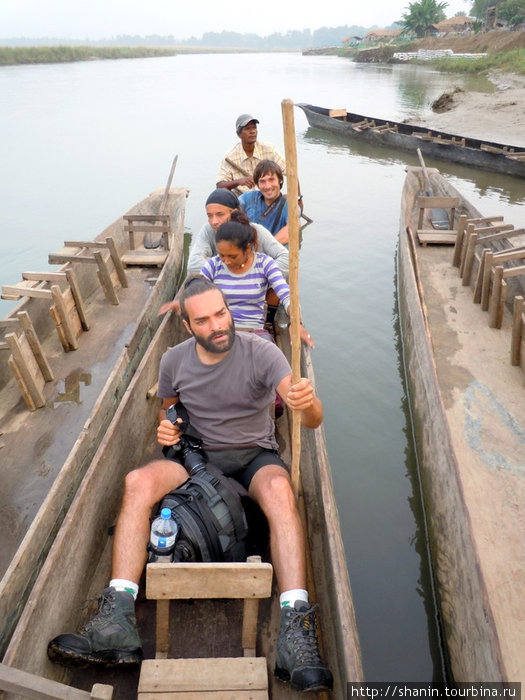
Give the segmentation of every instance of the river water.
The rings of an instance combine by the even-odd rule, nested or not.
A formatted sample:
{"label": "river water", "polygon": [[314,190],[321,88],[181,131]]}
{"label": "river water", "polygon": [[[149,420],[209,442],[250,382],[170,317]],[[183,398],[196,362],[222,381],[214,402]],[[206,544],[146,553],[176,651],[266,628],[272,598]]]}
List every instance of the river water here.
{"label": "river water", "polygon": [[[283,98],[398,120],[426,113],[432,100],[453,86],[472,87],[472,78],[439,74],[425,67],[360,65],[338,57],[304,57],[298,54],[182,55],[178,57],[0,68],[0,191],[1,283],[16,283],[22,271],[47,269],[47,255],[61,247],[63,240],[91,238],[150,191],[165,184],[174,154],[179,156],[173,184],[190,187],[186,221],[187,240],[205,221],[204,200],[214,187],[222,154],[236,142],[234,123],[239,113],[250,112],[260,120],[259,137],[283,148],[281,105]],[[295,110],[299,177],[307,215],[315,221],[303,231],[300,270],[302,315],[317,344],[313,357],[319,393],[325,404],[325,428],[355,604],[366,678],[370,681],[416,681],[443,680],[444,670],[404,382],[396,298],[396,254],[400,197],[406,163],[416,164],[418,157],[356,143],[309,128],[301,110]],[[427,161],[427,166],[437,166],[486,215],[498,213],[517,226],[525,195],[525,182],[450,164]],[[1,301],[0,312],[4,316],[14,304]],[[477,78],[476,87],[490,91],[490,84]],[[468,124],[458,126],[458,132],[468,134]]]}

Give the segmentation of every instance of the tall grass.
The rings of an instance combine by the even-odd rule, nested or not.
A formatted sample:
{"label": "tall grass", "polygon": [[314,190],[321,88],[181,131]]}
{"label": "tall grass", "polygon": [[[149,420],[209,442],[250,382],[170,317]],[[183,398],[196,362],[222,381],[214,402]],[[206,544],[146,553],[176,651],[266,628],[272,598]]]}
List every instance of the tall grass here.
{"label": "tall grass", "polygon": [[32,64],[47,63],[61,63],[102,59],[140,58],[166,56],[173,56],[178,52],[174,49],[141,47],[84,47],[80,46],[28,47],[0,47],[0,65]]}
{"label": "tall grass", "polygon": [[497,69],[511,73],[525,75],[525,49],[521,48],[507,52],[490,54],[476,59],[444,57],[433,59],[424,63],[444,72],[481,73],[486,73],[492,70]]}

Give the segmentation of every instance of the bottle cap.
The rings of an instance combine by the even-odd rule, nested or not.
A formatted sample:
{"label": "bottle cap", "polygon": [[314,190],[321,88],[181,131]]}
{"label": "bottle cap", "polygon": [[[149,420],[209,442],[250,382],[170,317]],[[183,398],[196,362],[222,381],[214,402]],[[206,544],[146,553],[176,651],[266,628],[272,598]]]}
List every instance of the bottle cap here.
{"label": "bottle cap", "polygon": [[163,507],[160,514],[163,519],[167,519],[171,518],[172,512],[171,514],[171,509],[167,507],[164,508]]}

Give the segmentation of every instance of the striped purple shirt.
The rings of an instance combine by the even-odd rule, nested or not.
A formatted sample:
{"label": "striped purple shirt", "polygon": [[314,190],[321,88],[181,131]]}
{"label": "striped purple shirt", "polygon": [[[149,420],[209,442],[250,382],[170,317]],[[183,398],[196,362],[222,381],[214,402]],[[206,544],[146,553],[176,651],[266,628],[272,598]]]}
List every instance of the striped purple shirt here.
{"label": "striped purple shirt", "polygon": [[290,295],[290,289],[279,268],[273,259],[265,254],[256,252],[251,267],[246,271],[240,274],[231,273],[218,255],[210,258],[201,269],[201,274],[214,283],[222,290],[226,298],[236,327],[260,329],[264,327],[266,308],[266,292],[271,286],[284,306],[288,310]]}

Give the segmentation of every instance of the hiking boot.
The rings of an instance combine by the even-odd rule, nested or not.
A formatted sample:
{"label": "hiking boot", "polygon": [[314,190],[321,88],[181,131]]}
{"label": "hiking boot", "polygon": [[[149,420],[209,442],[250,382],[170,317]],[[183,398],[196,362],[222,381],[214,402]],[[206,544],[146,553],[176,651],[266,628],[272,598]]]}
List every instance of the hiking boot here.
{"label": "hiking boot", "polygon": [[78,634],[68,633],[60,635],[51,640],[48,646],[48,655],[51,661],[68,666],[74,666],[84,664],[94,664],[106,666],[139,664],[142,659],[141,644],[136,624],[134,596],[124,591],[117,591],[112,587],[108,587],[102,593],[99,599],[99,609],[93,618],[83,626]]}
{"label": "hiking boot", "polygon": [[333,678],[331,672],[321,658],[317,641],[315,612],[318,606],[309,606],[305,601],[296,601],[294,607],[282,607],[281,612],[281,623],[277,645],[276,665],[274,673],[278,679],[285,681],[291,681],[291,689],[301,691],[327,690],[333,688]]}

